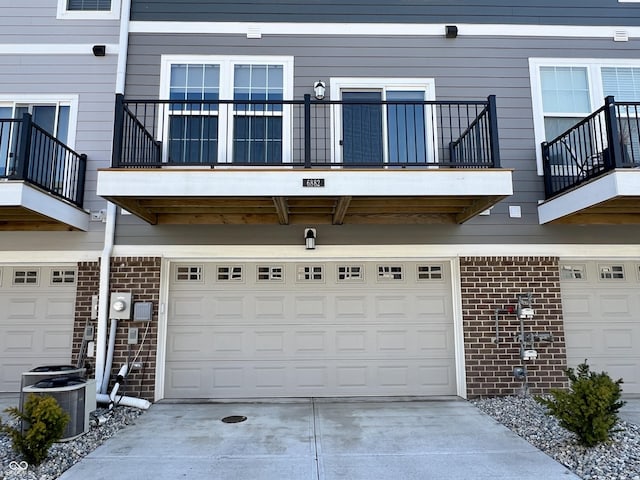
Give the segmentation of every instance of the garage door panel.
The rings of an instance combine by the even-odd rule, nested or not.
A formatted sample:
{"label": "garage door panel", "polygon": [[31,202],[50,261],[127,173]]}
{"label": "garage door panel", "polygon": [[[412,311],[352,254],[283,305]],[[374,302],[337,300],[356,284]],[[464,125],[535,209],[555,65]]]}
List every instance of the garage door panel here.
{"label": "garage door panel", "polygon": [[623,387],[624,392],[632,394],[640,394],[640,321],[637,314],[640,310],[640,276],[633,272],[640,272],[639,265],[632,262],[615,262],[625,273],[624,278],[599,278],[599,267],[607,262],[592,262],[587,264],[583,278],[561,281],[568,365],[575,367],[586,359],[593,372],[607,371],[614,379],[623,378],[624,382]]}
{"label": "garage door panel", "polygon": [[[403,278],[401,283],[386,280],[382,285],[376,282],[377,267],[365,268],[372,276],[359,282],[339,282],[330,276],[334,267],[326,266],[323,281],[302,283],[294,264],[282,266],[288,273],[283,281],[266,284],[254,281],[247,273],[243,284],[221,284],[215,280],[196,285],[197,293],[187,295],[185,285],[170,293],[170,305],[185,298],[200,304],[170,311],[167,333],[167,356],[165,379],[165,397],[170,398],[222,398],[377,395],[455,395],[455,369],[451,294],[442,282],[419,284]],[[251,272],[254,266],[246,264],[243,271]]]}

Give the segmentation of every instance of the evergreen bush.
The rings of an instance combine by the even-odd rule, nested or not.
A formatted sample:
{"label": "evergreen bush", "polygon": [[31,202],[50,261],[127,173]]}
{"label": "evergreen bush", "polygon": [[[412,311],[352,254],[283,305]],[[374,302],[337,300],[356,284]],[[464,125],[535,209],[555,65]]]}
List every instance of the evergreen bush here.
{"label": "evergreen bush", "polygon": [[[69,416],[60,406],[55,398],[47,395],[43,396],[30,394],[27,399],[22,412],[16,407],[11,407],[4,410],[15,419],[19,420],[17,427],[13,427],[6,424],[0,424],[0,429],[10,436],[14,450],[20,453],[29,464],[38,465],[47,457],[48,451],[52,444],[61,438],[69,420]],[[25,430],[20,427],[23,422]]]}
{"label": "evergreen bush", "polygon": [[557,418],[561,426],[576,434],[583,445],[590,447],[609,440],[613,428],[618,420],[618,410],[626,403],[620,400],[622,379],[614,380],[605,372],[597,373],[591,372],[586,360],[575,369],[570,368],[565,371],[570,383],[569,390],[551,389],[551,398],[536,397],[537,401],[548,408],[550,414]]}

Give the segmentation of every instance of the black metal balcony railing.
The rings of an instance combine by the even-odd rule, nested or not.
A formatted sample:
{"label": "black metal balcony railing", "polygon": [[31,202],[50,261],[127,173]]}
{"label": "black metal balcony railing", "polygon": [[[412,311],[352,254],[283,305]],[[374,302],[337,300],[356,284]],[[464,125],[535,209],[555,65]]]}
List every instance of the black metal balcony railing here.
{"label": "black metal balcony railing", "polygon": [[70,202],[78,207],[82,207],[83,201],[86,166],[87,157],[77,153],[33,122],[30,114],[24,114],[22,119],[0,119],[0,178],[15,180],[21,180],[38,187],[55,196]]}
{"label": "black metal balcony railing", "polygon": [[613,96],[607,96],[602,107],[551,141],[542,144],[542,153],[546,199],[552,197],[602,175],[614,169],[640,167],[640,103],[634,102],[616,103]]}
{"label": "black metal balcony railing", "polygon": [[350,167],[411,167],[496,168],[500,166],[495,99],[493,95],[485,101],[313,101],[308,94],[303,100],[226,100],[204,101],[174,100],[126,100],[118,94],[116,105],[113,157],[112,166],[128,168],[192,165],[215,167],[221,165],[311,167],[341,166]]}

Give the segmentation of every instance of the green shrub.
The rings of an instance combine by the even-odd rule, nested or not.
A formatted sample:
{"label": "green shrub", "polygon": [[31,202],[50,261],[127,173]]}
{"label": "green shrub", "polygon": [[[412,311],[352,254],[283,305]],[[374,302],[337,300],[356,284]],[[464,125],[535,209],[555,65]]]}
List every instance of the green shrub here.
{"label": "green shrub", "polygon": [[566,370],[566,374],[570,381],[570,390],[561,390],[555,389],[551,391],[552,398],[536,397],[537,401],[548,408],[550,414],[557,418],[561,426],[576,434],[583,445],[590,447],[609,440],[611,432],[618,419],[618,412],[625,402],[620,401],[622,378],[614,382],[606,372],[597,373],[591,372],[585,360],[575,371],[571,368]]}
{"label": "green shrub", "polygon": [[[11,407],[4,410],[14,418],[20,421],[17,427],[12,427],[8,425],[0,425],[0,429],[10,436],[14,450],[22,454],[25,460],[32,465],[38,465],[47,457],[48,451],[52,444],[61,438],[69,420],[69,416],[59,405],[53,397],[30,394],[26,401],[22,412],[16,407]],[[26,430],[23,431],[20,425],[23,421]]]}

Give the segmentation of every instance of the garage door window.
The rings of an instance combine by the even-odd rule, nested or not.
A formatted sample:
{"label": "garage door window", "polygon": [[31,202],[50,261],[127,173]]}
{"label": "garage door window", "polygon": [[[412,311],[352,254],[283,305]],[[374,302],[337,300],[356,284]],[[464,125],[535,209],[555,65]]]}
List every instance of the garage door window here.
{"label": "garage door window", "polygon": [[199,266],[178,266],[176,269],[176,282],[203,282],[203,268],[200,264]]}
{"label": "garage door window", "polygon": [[338,282],[360,282],[364,281],[364,267],[361,265],[339,265],[337,268],[337,278]]}
{"label": "garage door window", "polygon": [[321,265],[298,265],[296,271],[297,269],[297,282],[322,282],[324,279],[324,267]]}
{"label": "garage door window", "polygon": [[14,270],[13,285],[28,285],[37,286],[39,283],[39,272],[36,270]]}
{"label": "garage door window", "polygon": [[75,284],[76,278],[76,272],[73,270],[52,270],[51,275],[51,285],[59,285],[63,284],[67,285],[71,285]]}
{"label": "garage door window", "polygon": [[624,269],[622,265],[599,265],[600,277],[601,280],[624,280],[625,278]]}
{"label": "garage door window", "polygon": [[577,280],[582,281],[586,280],[585,267],[584,265],[561,265],[560,275],[562,280]]}
{"label": "garage door window", "polygon": [[280,282],[284,281],[284,267],[281,265],[274,266],[257,266],[257,280],[263,282],[263,281]]}
{"label": "garage door window", "polygon": [[417,265],[417,280],[421,281],[436,280],[443,280],[443,265]]}
{"label": "garage door window", "polygon": [[237,282],[243,282],[243,270],[242,266],[217,266],[217,280],[223,282],[230,282],[228,281]]}
{"label": "garage door window", "polygon": [[378,265],[378,274],[377,279],[382,282],[389,281],[402,281],[404,278],[404,273],[402,265]]}

